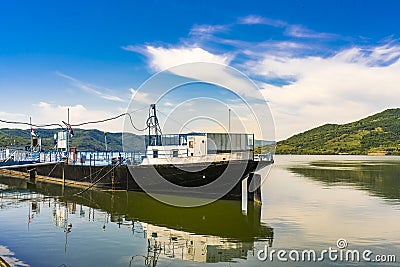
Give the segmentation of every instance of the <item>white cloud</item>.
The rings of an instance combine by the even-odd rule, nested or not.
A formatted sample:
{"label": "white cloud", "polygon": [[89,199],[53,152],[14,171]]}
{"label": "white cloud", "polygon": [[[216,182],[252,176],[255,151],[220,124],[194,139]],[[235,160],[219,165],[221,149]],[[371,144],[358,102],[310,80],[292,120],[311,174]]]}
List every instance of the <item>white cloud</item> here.
{"label": "white cloud", "polygon": [[[353,121],[390,107],[396,107],[400,101],[400,75],[400,62],[385,66],[376,66],[376,62],[381,62],[396,57],[399,47],[386,48],[376,47],[368,54],[360,54],[358,48],[352,48],[341,52],[334,56],[328,58],[318,57],[292,58],[278,58],[267,54],[263,60],[249,65],[254,74],[263,75],[267,77],[295,77],[292,83],[282,86],[277,86],[266,84],[262,85],[264,95],[270,102],[276,121],[278,139],[286,138],[293,134],[304,131],[310,128],[327,123],[343,123]],[[377,52],[384,50],[385,54]],[[392,51],[389,55],[387,51]]]}
{"label": "white cloud", "polygon": [[[229,26],[229,33],[235,30],[235,25],[267,25],[281,29],[284,40],[263,40],[255,42],[251,40],[240,40],[217,37],[213,34],[223,30],[217,25],[195,25],[192,29],[192,40],[186,40],[179,45],[162,47],[149,45],[144,47],[132,46],[123,49],[141,53],[147,57],[149,66],[154,70],[162,70],[185,63],[203,61],[236,66],[250,77],[258,80],[264,96],[269,101],[276,123],[277,139],[282,139],[314,127],[327,123],[344,123],[356,120],[391,107],[398,107],[400,98],[400,46],[397,41],[387,40],[385,44],[367,47],[354,45],[354,39],[347,43],[346,38],[335,34],[314,31],[302,25],[296,25],[255,15],[240,18]],[[217,72],[219,77],[212,77],[226,84],[240,88],[240,96],[248,93],[247,88],[231,76]],[[210,78],[210,70],[189,71],[178,67],[179,75],[199,79]],[[343,42],[344,49],[338,49],[337,40]],[[205,39],[195,38],[204,33],[209,37]],[[314,38],[321,41],[314,43]],[[331,40],[334,45],[328,45]],[[209,51],[221,51],[216,53]]]}
{"label": "white cloud", "polygon": [[180,65],[188,63],[199,62],[208,62],[221,64],[228,65],[231,61],[234,56],[229,53],[218,55],[214,54],[202,48],[198,47],[180,47],[166,48],[161,46],[157,47],[148,45],[144,48],[137,47],[131,46],[124,47],[124,49],[129,51],[140,52],[146,55],[149,59],[149,64],[152,69],[156,71],[161,71],[167,69],[171,67]]}
{"label": "white cloud", "polygon": [[107,94],[93,88],[97,88],[98,87],[81,81],[68,75],[58,72],[56,72],[57,75],[66,79],[72,82],[73,85],[90,94],[92,94],[100,97],[101,98],[112,101],[121,102],[126,102],[126,101],[119,97],[114,95]]}

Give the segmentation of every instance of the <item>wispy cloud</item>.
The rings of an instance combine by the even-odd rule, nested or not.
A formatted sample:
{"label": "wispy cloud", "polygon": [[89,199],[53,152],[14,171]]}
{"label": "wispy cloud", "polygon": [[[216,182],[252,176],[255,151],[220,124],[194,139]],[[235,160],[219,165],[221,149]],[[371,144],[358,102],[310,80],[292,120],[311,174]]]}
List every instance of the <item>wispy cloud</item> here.
{"label": "wispy cloud", "polygon": [[287,35],[291,37],[302,38],[319,39],[323,39],[338,38],[339,36],[335,34],[319,32],[316,32],[305,27],[301,25],[287,25],[286,29],[284,33]]}
{"label": "wispy cloud", "polygon": [[[0,118],[4,120],[13,121],[22,121],[29,122],[29,115],[27,114],[16,113],[12,112],[0,111]],[[19,127],[19,125],[13,124],[4,123],[0,122],[0,127],[4,127],[8,128],[10,127],[14,128],[15,127]],[[26,126],[23,126],[23,128],[26,128]]]}
{"label": "wispy cloud", "polygon": [[342,51],[335,56],[336,59],[345,61],[350,63],[354,63],[361,64],[372,67],[386,66],[394,63],[399,60],[400,56],[400,46],[393,44],[389,43],[384,45],[372,47],[354,47]]}
{"label": "wispy cloud", "polygon": [[249,15],[247,16],[238,18],[237,23],[237,24],[254,25],[260,24],[263,25],[268,25],[276,27],[284,27],[288,25],[288,23],[284,21],[267,18],[261,16],[255,15]]}
{"label": "wispy cloud", "polygon": [[133,89],[135,88],[130,88],[129,90],[131,94],[131,98],[140,103],[143,103],[148,104],[153,102],[154,101],[150,98],[148,93],[137,90]]}
{"label": "wispy cloud", "polygon": [[112,101],[121,102],[126,102],[125,100],[117,96],[104,93],[100,91],[99,92],[99,87],[88,83],[83,82],[75,78],[57,71],[56,74],[61,77],[66,79],[72,82],[73,85],[90,94],[92,94],[104,99]]}
{"label": "wispy cloud", "polygon": [[189,35],[196,36],[206,36],[211,35],[217,33],[225,32],[229,31],[230,26],[228,25],[213,25],[205,24],[201,25],[195,24],[191,29],[189,33]]}
{"label": "wispy cloud", "polygon": [[285,21],[268,18],[256,15],[250,15],[238,18],[237,24],[252,25],[267,25],[272,26],[278,28],[284,28],[284,34],[287,36],[298,38],[323,39],[334,38],[338,38],[338,35],[329,33],[317,32],[307,28],[303,25],[291,24]]}
{"label": "wispy cloud", "polygon": [[26,117],[29,115],[25,114],[19,113],[10,112],[0,111],[0,117]]}

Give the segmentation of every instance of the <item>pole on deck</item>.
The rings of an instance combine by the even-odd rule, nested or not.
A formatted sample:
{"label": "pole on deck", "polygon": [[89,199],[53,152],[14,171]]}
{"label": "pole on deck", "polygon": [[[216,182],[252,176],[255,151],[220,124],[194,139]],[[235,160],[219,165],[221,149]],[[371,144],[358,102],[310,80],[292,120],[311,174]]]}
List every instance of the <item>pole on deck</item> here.
{"label": "pole on deck", "polygon": [[32,154],[33,150],[33,137],[32,128],[33,130],[32,125],[32,119],[30,116],[30,141],[31,139],[30,147],[30,151]]}
{"label": "pole on deck", "polygon": [[68,162],[69,164],[69,155],[70,157],[69,152],[70,154],[69,147],[69,129],[68,127],[70,127],[70,116],[69,107],[67,110],[67,154]]}

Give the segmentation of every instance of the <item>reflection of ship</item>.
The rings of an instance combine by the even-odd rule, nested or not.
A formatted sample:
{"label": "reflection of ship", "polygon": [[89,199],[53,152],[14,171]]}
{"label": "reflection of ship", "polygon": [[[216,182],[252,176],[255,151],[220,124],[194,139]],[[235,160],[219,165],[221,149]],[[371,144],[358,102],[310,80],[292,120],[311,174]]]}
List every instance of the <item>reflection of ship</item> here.
{"label": "reflection of ship", "polygon": [[229,262],[235,259],[246,259],[248,251],[253,250],[253,242],[234,242],[219,237],[213,236],[196,235],[191,233],[145,223],[141,223],[148,240],[148,250],[153,251],[159,249],[162,255],[171,258],[199,262],[215,263],[218,262]]}
{"label": "reflection of ship", "polygon": [[[53,219],[55,224],[62,228],[68,227],[68,217],[73,215],[75,219],[104,222],[104,232],[108,222],[113,222],[123,227],[132,227],[133,233],[147,238],[148,254],[140,257],[146,259],[145,265],[154,266],[159,258],[204,262],[228,262],[239,258],[246,259],[248,252],[253,249],[255,241],[265,241],[272,246],[273,234],[273,229],[260,222],[261,211],[259,206],[249,205],[247,216],[243,215],[240,207],[241,203],[234,201],[218,201],[208,205],[190,209],[173,207],[159,202],[143,193],[133,192],[103,192],[95,190],[88,191],[79,196],[75,195],[80,189],[65,188],[65,195],[62,197],[62,187],[57,185],[42,183],[37,183],[36,192],[42,195],[53,196],[58,196],[53,208]],[[20,179],[0,176],[0,183],[9,185],[8,189],[2,190],[17,192],[27,187],[27,183]],[[133,258],[132,262],[138,263],[139,258]],[[223,219],[229,217],[229,224]]]}

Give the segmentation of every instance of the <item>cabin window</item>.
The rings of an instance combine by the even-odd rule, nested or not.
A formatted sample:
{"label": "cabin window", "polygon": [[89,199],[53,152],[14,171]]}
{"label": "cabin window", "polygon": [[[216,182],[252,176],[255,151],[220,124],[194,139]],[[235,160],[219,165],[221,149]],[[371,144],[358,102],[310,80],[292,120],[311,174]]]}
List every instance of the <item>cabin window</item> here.
{"label": "cabin window", "polygon": [[193,148],[194,146],[194,141],[189,141],[189,148]]}
{"label": "cabin window", "polygon": [[153,151],[153,158],[158,158],[158,151],[159,150],[155,149]]}
{"label": "cabin window", "polygon": [[172,153],[173,157],[178,157],[178,150],[172,150]]}

